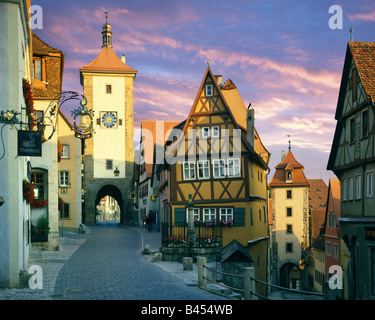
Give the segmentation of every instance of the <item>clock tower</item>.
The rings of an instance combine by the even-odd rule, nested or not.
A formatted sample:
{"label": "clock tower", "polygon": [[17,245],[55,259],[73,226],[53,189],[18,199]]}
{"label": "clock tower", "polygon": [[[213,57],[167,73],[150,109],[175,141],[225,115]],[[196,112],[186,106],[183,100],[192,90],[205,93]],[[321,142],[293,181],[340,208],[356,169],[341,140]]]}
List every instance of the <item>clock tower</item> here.
{"label": "clock tower", "polygon": [[84,93],[88,101],[87,106],[94,111],[94,135],[85,141],[84,160],[84,181],[83,224],[94,225],[96,221],[96,207],[102,198],[108,195],[116,199],[121,209],[121,223],[126,224],[132,220],[133,214],[133,201],[131,197],[133,190],[133,169],[134,165],[133,146],[133,86],[137,72],[126,64],[124,55],[120,59],[113,50],[112,33],[112,27],[108,22],[108,15],[106,12],[106,21],[102,29],[102,48],[100,53],[91,63],[80,69],[80,78]]}

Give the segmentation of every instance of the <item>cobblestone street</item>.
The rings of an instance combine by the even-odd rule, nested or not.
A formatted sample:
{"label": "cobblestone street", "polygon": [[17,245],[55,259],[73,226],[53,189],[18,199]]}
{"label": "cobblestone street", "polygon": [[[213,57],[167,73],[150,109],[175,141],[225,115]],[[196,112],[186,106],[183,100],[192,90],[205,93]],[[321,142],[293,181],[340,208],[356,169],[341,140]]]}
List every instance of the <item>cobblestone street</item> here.
{"label": "cobblestone street", "polygon": [[87,235],[68,234],[61,238],[60,252],[43,252],[43,259],[36,259],[31,263],[41,266],[43,271],[43,289],[32,290],[28,288],[10,289],[0,289],[0,300],[6,300],[221,300],[225,298],[199,289],[194,283],[187,283],[172,273],[151,262],[149,257],[141,255],[141,239],[150,246],[151,251],[157,247],[160,233],[152,232],[141,238],[141,233],[118,225],[107,223],[88,228]]}

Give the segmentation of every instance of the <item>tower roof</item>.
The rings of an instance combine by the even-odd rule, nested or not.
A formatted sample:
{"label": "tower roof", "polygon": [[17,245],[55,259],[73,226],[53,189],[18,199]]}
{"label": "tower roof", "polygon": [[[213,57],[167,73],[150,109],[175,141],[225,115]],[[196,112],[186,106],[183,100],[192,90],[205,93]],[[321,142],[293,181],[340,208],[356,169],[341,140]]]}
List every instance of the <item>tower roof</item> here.
{"label": "tower roof", "polygon": [[[291,151],[288,151],[284,159],[275,167],[276,171],[269,185],[271,187],[276,187],[297,186],[309,186],[310,184],[306,177],[304,173],[304,168],[295,158]],[[291,182],[287,182],[287,178],[286,171],[292,171],[292,178]]]}
{"label": "tower roof", "polygon": [[101,51],[97,57],[89,64],[80,69],[81,73],[84,72],[105,73],[134,74],[138,72],[127,65],[119,58],[111,47],[103,47]]}
{"label": "tower roof", "polygon": [[92,62],[80,69],[81,77],[81,82],[82,86],[83,84],[82,72],[99,73],[104,73],[127,74],[135,74],[138,72],[136,70],[130,67],[121,59],[117,56],[112,47],[112,26],[108,22],[108,13],[106,12],[106,21],[102,28],[103,42],[102,50],[96,58]]}

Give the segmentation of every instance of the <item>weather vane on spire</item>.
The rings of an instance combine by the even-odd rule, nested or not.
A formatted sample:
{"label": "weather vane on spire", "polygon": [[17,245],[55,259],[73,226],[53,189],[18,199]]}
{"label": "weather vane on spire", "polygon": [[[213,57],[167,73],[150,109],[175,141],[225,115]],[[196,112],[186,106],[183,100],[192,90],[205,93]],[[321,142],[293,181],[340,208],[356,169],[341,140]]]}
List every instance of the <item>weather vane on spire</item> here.
{"label": "weather vane on spire", "polygon": [[106,11],[105,13],[106,17],[106,21],[108,22],[108,12]]}
{"label": "weather vane on spire", "polygon": [[[291,150],[291,142],[289,139],[289,147],[288,148],[290,152]],[[290,135],[288,135],[286,136],[290,138]]]}

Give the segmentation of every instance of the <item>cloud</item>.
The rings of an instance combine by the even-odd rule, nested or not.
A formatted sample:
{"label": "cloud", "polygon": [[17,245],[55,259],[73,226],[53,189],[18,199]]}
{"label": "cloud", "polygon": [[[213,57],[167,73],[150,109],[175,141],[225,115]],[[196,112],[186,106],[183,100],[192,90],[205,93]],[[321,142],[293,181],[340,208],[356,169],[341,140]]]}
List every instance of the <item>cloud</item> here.
{"label": "cloud", "polygon": [[371,21],[375,22],[375,10],[374,10],[371,12],[366,13],[348,14],[348,16],[349,20],[354,21],[358,20],[361,21]]}

